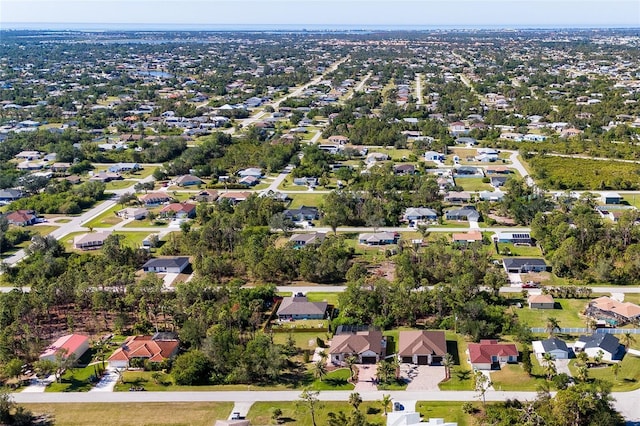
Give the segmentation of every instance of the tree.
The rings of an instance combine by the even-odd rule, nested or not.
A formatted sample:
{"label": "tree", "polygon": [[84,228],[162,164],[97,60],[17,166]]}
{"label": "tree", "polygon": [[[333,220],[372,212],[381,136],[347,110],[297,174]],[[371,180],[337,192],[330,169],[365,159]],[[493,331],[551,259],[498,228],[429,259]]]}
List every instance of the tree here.
{"label": "tree", "polygon": [[311,416],[313,426],[317,426],[316,420],[315,416],[316,412],[320,405],[319,397],[320,391],[312,391],[307,388],[305,388],[299,397],[300,399],[299,403],[305,407],[309,412]]}
{"label": "tree", "polygon": [[352,355],[346,358],[345,361],[346,366],[349,368],[350,372],[350,381],[353,381],[354,379],[355,374],[354,370],[357,362],[357,357]]}
{"label": "tree", "polygon": [[443,358],[443,359],[442,363],[445,368],[445,380],[450,378],[451,376],[451,368],[454,364],[454,360],[452,355],[451,354],[447,352]]}
{"label": "tree", "polygon": [[321,360],[318,360],[314,365],[314,376],[321,381],[323,380],[327,373],[326,363]]}
{"label": "tree", "polygon": [[208,382],[209,376],[211,369],[210,362],[204,353],[198,350],[192,350],[176,357],[172,369],[172,373],[174,377],[176,384],[181,385],[189,385],[204,384]]}
{"label": "tree", "polygon": [[353,410],[358,410],[359,406],[363,402],[361,397],[359,393],[355,392],[350,394],[349,399],[349,404],[355,409]]}
{"label": "tree", "polygon": [[554,336],[555,332],[560,329],[558,320],[556,318],[552,317],[548,317],[547,320],[546,326],[546,330],[550,337]]}
{"label": "tree", "polygon": [[620,339],[620,343],[626,348],[624,349],[628,349],[630,345],[636,342],[636,337],[630,333],[628,332],[622,335]]}
{"label": "tree", "polygon": [[620,363],[614,363],[611,365],[611,369],[615,379],[617,382],[619,372],[620,372],[621,367]]}
{"label": "tree", "polygon": [[474,375],[474,386],[475,390],[478,394],[479,398],[481,398],[484,406],[486,406],[486,393],[488,389],[492,384],[489,378],[484,374],[480,371],[476,371]]}
{"label": "tree", "polygon": [[76,360],[75,354],[68,354],[68,350],[64,348],[57,351],[55,355],[55,359],[56,369],[55,373],[56,381],[60,384],[62,374],[68,369],[74,367]]}
{"label": "tree", "polygon": [[528,345],[523,345],[522,356],[522,363],[523,369],[527,374],[527,375],[531,376],[533,366],[531,360],[531,352]]}
{"label": "tree", "polygon": [[14,358],[7,362],[4,366],[1,372],[6,376],[12,378],[18,378],[22,371],[22,367],[23,363],[20,359]]}
{"label": "tree", "polygon": [[277,423],[275,424],[280,424],[280,419],[282,415],[282,410],[279,408],[277,407],[272,410],[272,419]]}
{"label": "tree", "polygon": [[383,396],[381,402],[381,403],[383,407],[384,415],[386,416],[390,407],[391,407],[392,398],[391,397],[389,394],[383,394]]}
{"label": "tree", "polygon": [[550,354],[549,353],[545,353],[544,352],[542,361],[544,365],[544,369],[546,374],[547,380],[551,380],[557,373],[557,369],[556,369],[554,357]]}

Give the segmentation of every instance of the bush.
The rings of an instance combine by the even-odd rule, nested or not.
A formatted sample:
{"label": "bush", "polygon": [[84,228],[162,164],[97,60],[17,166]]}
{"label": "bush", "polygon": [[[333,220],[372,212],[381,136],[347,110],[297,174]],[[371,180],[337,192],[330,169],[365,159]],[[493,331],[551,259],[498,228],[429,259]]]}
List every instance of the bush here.
{"label": "bush", "polygon": [[172,370],[172,374],[177,385],[191,385],[206,384],[208,381],[211,369],[210,362],[204,353],[198,350],[193,350],[191,351],[180,355],[175,359]]}

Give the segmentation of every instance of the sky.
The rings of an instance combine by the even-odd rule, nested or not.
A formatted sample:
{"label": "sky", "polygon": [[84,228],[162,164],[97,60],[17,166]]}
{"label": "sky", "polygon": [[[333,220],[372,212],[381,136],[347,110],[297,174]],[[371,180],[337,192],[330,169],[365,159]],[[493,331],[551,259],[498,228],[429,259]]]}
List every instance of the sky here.
{"label": "sky", "polygon": [[487,27],[633,27],[640,28],[640,0],[52,0],[0,0],[0,28],[13,28],[12,23],[53,23],[58,28],[76,23],[117,24],[177,25],[204,26],[229,25],[309,26],[386,26]]}

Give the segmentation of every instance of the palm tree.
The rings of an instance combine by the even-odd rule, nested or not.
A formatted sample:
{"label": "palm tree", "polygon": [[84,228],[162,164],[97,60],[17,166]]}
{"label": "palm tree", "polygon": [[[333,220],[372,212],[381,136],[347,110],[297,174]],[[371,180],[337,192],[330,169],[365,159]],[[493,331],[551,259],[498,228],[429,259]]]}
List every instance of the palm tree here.
{"label": "palm tree", "polygon": [[381,402],[383,407],[384,413],[385,417],[386,416],[391,405],[392,399],[390,395],[388,394],[383,394],[383,396]]}
{"label": "palm tree", "polygon": [[450,353],[446,353],[443,359],[442,363],[445,368],[445,379],[449,379],[451,374],[451,365],[452,367],[454,362],[453,357]]}
{"label": "palm tree", "polygon": [[582,382],[586,382],[588,379],[588,374],[589,370],[586,364],[582,365],[579,365],[577,369],[576,378]]}
{"label": "palm tree", "polygon": [[554,335],[556,331],[560,329],[559,324],[557,319],[553,317],[548,317],[547,319],[546,330],[550,337]]}
{"label": "palm tree", "polygon": [[349,368],[350,372],[350,381],[354,381],[354,368],[357,362],[357,358],[355,356],[351,355],[345,359],[345,363],[348,368]]}
{"label": "palm tree", "polygon": [[551,354],[547,353],[544,353],[542,361],[544,365],[544,369],[547,377],[547,380],[551,380],[557,373],[557,370],[554,362],[554,358]]}
{"label": "palm tree", "polygon": [[636,337],[631,334],[632,333],[626,332],[628,333],[625,333],[621,336],[620,341],[626,349],[628,349],[630,345],[636,342]]}
{"label": "palm tree", "polygon": [[362,402],[362,399],[359,393],[355,392],[350,394],[349,399],[349,404],[355,409],[353,410],[358,410],[359,407]]}
{"label": "palm tree", "polygon": [[323,380],[327,373],[327,370],[326,363],[321,360],[318,360],[314,365],[314,376],[321,381]]}
{"label": "palm tree", "polygon": [[619,363],[615,363],[611,365],[612,372],[616,381],[617,381],[619,372],[620,372],[621,367]]}
{"label": "palm tree", "polygon": [[321,350],[318,354],[323,362],[326,362],[328,355],[326,351],[325,350]]}

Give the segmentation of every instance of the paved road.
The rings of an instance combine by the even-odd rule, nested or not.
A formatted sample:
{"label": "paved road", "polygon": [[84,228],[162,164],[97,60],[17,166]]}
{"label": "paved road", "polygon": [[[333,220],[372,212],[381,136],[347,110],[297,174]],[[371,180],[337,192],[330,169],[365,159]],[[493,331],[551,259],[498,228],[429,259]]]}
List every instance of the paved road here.
{"label": "paved road", "polygon": [[415,90],[416,104],[418,105],[422,105],[423,103],[422,88],[422,74],[418,73],[415,77]]}
{"label": "paved road", "polygon": [[[245,402],[266,401],[295,401],[299,399],[300,391],[226,391],[222,392],[146,392],[82,393],[17,393],[12,395],[16,403],[86,403],[105,402],[116,403],[177,402],[208,402],[212,401],[241,403]],[[364,401],[376,401],[382,399],[383,394],[390,394],[393,400],[397,401],[408,400],[433,401],[474,401],[478,400],[477,392],[463,391],[370,391],[359,393]],[[616,401],[613,406],[624,415],[627,420],[640,421],[640,391],[636,391],[612,394]],[[503,401],[507,399],[532,400],[536,398],[536,392],[517,392],[487,391],[486,396],[486,401]],[[347,401],[352,391],[325,391],[320,393],[319,398],[324,401]]]}

